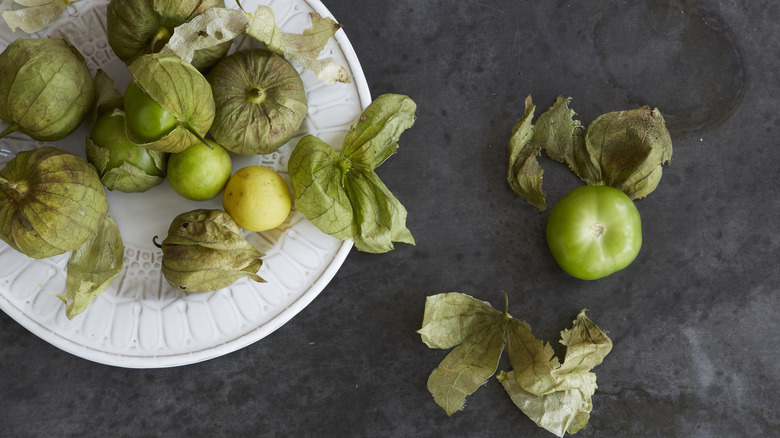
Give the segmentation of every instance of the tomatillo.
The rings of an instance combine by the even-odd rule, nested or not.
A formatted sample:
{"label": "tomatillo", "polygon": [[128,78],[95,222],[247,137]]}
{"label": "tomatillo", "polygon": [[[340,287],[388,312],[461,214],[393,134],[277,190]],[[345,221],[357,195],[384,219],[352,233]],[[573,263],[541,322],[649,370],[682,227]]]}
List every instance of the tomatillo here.
{"label": "tomatillo", "polygon": [[196,143],[182,152],[171,154],[167,166],[168,181],[175,192],[188,199],[199,201],[204,201],[214,198],[222,192],[231,176],[232,170],[232,160],[228,152],[219,144],[213,141],[208,141],[211,147],[207,146],[203,143]]}
{"label": "tomatillo", "polygon": [[625,268],[634,261],[640,250],[642,242],[641,221],[639,213],[633,201],[621,191],[613,187],[588,185],[577,188],[566,195],[554,206],[550,213],[546,231],[548,245],[556,261],[563,270],[577,278],[587,280],[602,278]]}
{"label": "tomatillo", "polygon": [[126,162],[140,169],[150,176],[164,177],[163,169],[159,168],[157,163],[146,149],[130,141],[125,132],[124,116],[120,113],[105,114],[98,118],[89,136],[96,146],[109,149],[108,160],[104,166],[104,172],[119,167]]}
{"label": "tomatillo", "polygon": [[150,96],[133,80],[128,86],[125,92],[124,101],[124,108],[127,125],[137,136],[147,142],[152,142],[158,140],[163,137],[174,129],[178,123],[178,120]]}

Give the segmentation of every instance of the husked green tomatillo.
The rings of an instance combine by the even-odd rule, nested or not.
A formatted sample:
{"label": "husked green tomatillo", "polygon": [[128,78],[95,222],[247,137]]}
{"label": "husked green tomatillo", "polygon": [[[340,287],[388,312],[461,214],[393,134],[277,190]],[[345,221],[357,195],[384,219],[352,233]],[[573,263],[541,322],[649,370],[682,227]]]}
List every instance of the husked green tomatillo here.
{"label": "husked green tomatillo", "polygon": [[184,291],[197,293],[214,291],[229,286],[242,277],[248,277],[257,282],[265,282],[257,273],[262,265],[262,254],[245,239],[240,228],[227,213],[221,210],[199,209],[176,216],[168,231],[168,235],[158,247],[162,248],[163,256],[161,270],[170,285]]}
{"label": "husked green tomatillo", "polygon": [[10,44],[0,55],[0,118],[11,126],[0,133],[0,137],[15,131],[21,132],[37,140],[50,141],[59,140],[66,137],[76,129],[91,109],[94,97],[93,79],[82,55],[63,39],[51,38],[19,38]]}
{"label": "husked green tomatillo", "polygon": [[98,226],[108,212],[108,206],[102,184],[94,167],[79,157],[52,147],[44,147],[35,150],[19,152],[0,172],[0,237],[12,247],[30,257],[39,259],[53,256],[77,249],[95,234]]}
{"label": "husked green tomatillo", "polygon": [[[111,0],[107,10],[107,27],[109,44],[118,57],[129,65],[141,55],[160,52],[173,34],[175,27],[187,22],[196,16],[213,7],[225,7],[224,0],[188,0],[174,1],[152,0]],[[192,63],[197,69],[205,68],[213,65],[227,53],[231,45],[231,40],[211,48],[196,51]]]}

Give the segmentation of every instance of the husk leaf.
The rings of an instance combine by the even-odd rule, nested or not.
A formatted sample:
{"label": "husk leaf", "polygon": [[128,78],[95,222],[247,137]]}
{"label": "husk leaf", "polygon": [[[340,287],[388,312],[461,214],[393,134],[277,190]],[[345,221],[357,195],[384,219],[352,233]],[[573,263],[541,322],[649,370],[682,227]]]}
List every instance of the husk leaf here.
{"label": "husk leaf", "polygon": [[83,312],[111,283],[119,274],[123,268],[124,247],[118,227],[110,216],[106,216],[100,224],[94,236],[73,252],[68,262],[66,284],[66,294],[59,296],[66,304],[66,316],[70,319]]}
{"label": "husk leaf", "polygon": [[371,103],[348,133],[340,153],[336,153],[331,147],[319,139],[310,135],[303,138],[292,153],[288,166],[295,195],[295,207],[323,232],[343,240],[352,239],[357,249],[365,252],[382,253],[394,249],[393,241],[414,244],[413,234],[405,227],[407,211],[375,174],[374,169],[395,152],[398,146],[397,141],[402,132],[413,124],[416,105],[409,97],[401,95],[386,94],[378,97]]}
{"label": "husk leaf", "polygon": [[542,189],[542,170],[535,156],[542,150],[553,159],[567,164],[572,171],[588,185],[606,185],[617,188],[633,199],[645,197],[657,187],[662,174],[662,166],[672,159],[672,142],[661,113],[646,106],[634,110],[614,112],[601,115],[588,126],[583,135],[583,126],[569,106],[571,99],[560,96],[548,110],[541,114],[535,124],[530,123],[534,112],[529,113],[530,95],[526,100],[526,114],[516,124],[508,145],[508,183],[513,190],[541,210],[546,208],[545,195]]}
{"label": "husk leaf", "polygon": [[431,374],[428,381],[428,388],[438,405],[450,416],[464,407],[466,398],[487,381],[496,371],[501,353],[506,349],[513,370],[499,372],[497,377],[516,405],[538,425],[559,436],[580,430],[587,425],[592,405],[591,398],[596,388],[596,375],[589,370],[601,363],[612,347],[611,339],[585,316],[585,309],[578,315],[572,328],[561,333],[561,342],[567,349],[563,365],[559,363],[550,345],[534,338],[528,325],[507,314],[508,300],[502,313],[487,303],[459,293],[446,293],[427,297],[422,328],[418,331],[424,343],[431,348],[454,348]]}
{"label": "husk leaf", "polygon": [[13,33],[18,29],[30,34],[38,32],[44,29],[50,25],[60,17],[70,3],[78,0],[14,0],[14,2],[26,7],[20,9],[3,11],[2,16]]}

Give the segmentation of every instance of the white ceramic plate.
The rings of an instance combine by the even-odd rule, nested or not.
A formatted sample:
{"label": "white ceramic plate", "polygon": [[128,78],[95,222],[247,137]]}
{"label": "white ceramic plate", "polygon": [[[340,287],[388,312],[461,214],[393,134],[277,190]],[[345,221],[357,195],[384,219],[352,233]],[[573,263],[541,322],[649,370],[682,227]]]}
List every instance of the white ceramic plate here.
{"label": "white ceramic plate", "polygon": [[[84,312],[72,320],[66,319],[63,302],[55,296],[64,292],[68,254],[42,260],[29,259],[0,241],[0,308],[33,333],[61,349],[86,359],[110,365],[133,368],[152,368],[185,365],[224,355],[260,340],[288,321],[310,303],[330,281],[345,259],[352,245],[323,234],[299,213],[292,211],[284,230],[247,234],[247,239],[265,253],[264,264],[259,273],[268,282],[261,284],[244,279],[223,290],[204,294],[186,294],[170,287],[160,273],[161,252],[151,243],[154,236],[166,237],[171,220],[180,213],[199,208],[221,208],[220,200],[201,202],[188,201],[175,194],[166,182],[145,193],[131,194],[107,192],[111,214],[118,224],[126,247],[123,271],[107,290]],[[370,102],[370,94],[357,58],[342,30],[329,43],[322,56],[337,59],[348,68],[353,83],[325,85],[311,72],[300,70],[306,89],[310,110],[299,133],[276,153],[263,156],[234,156],[234,171],[247,165],[259,164],[275,169],[287,179],[287,161],[294,145],[304,134],[314,134],[338,149],[351,125]],[[84,55],[93,74],[99,67],[107,72],[123,91],[129,80],[126,67],[113,53],[107,42],[105,16],[108,0],[82,0],[70,5],[58,21],[39,36],[50,35],[64,37]],[[283,32],[300,33],[310,25],[309,12],[316,12],[323,16],[332,16],[319,0],[245,0],[241,5],[252,12],[258,4],[270,5]],[[19,134],[0,139],[0,168],[20,150],[37,148],[43,144]],[[84,141],[89,129],[84,123],[76,132],[60,142],[47,143],[84,157]],[[12,34],[3,21],[0,25],[0,51],[23,33]],[[233,50],[256,44],[249,37],[234,41]],[[18,7],[5,0],[0,10]],[[228,7],[236,7],[235,2],[227,1]]]}

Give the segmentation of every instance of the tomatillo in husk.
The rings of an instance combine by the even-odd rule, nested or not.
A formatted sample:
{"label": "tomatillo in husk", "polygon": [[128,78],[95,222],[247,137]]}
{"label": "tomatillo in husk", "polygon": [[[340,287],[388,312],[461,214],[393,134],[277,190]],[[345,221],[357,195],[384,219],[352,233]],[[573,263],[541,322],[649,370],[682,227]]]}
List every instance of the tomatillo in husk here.
{"label": "tomatillo in husk", "polygon": [[108,205],[100,179],[94,167],[81,158],[53,147],[44,147],[35,150],[19,152],[0,172],[0,237],[13,248],[33,258],[46,258],[77,249],[86,241],[94,235],[98,226],[108,211]]}
{"label": "tomatillo in husk", "polygon": [[262,254],[244,238],[241,230],[227,213],[221,210],[200,209],[178,215],[170,225],[167,238],[160,244],[154,243],[163,250],[161,270],[170,285],[180,290],[197,293],[214,291],[229,286],[241,278],[246,277],[258,282],[265,282],[257,273],[262,265]]}
{"label": "tomatillo in husk", "polygon": [[[128,65],[132,64],[136,59],[146,54],[159,52],[166,44],[172,35],[176,27],[189,21],[196,16],[213,7],[225,7],[224,0],[184,0],[174,1],[152,0],[112,0],[109,4],[106,12],[108,41],[115,54]],[[232,42],[228,41],[215,47],[196,51],[192,63],[199,70],[213,65],[227,54]]]}
{"label": "tomatillo in husk", "polygon": [[216,115],[210,131],[215,140],[231,152],[242,154],[267,154],[273,152],[290,140],[300,127],[308,111],[307,99],[302,79],[293,66],[283,57],[264,49],[254,49],[235,53],[221,60],[208,74],[207,78],[212,87],[216,108]]}
{"label": "tomatillo in husk", "polygon": [[95,166],[105,187],[111,190],[116,190],[124,192],[143,192],[163,182],[165,178],[165,171],[168,154],[162,152],[149,150],[130,141],[126,135],[124,113],[118,109],[111,113],[106,113],[98,118],[86,142],[86,155],[89,162]]}
{"label": "tomatillo in husk", "polygon": [[78,127],[91,109],[94,97],[94,89],[93,80],[83,57],[77,50],[63,39],[53,38],[17,38],[0,55],[0,118],[10,125],[0,136],[1,137],[15,131],[21,132],[36,140],[51,141],[63,139]]}

